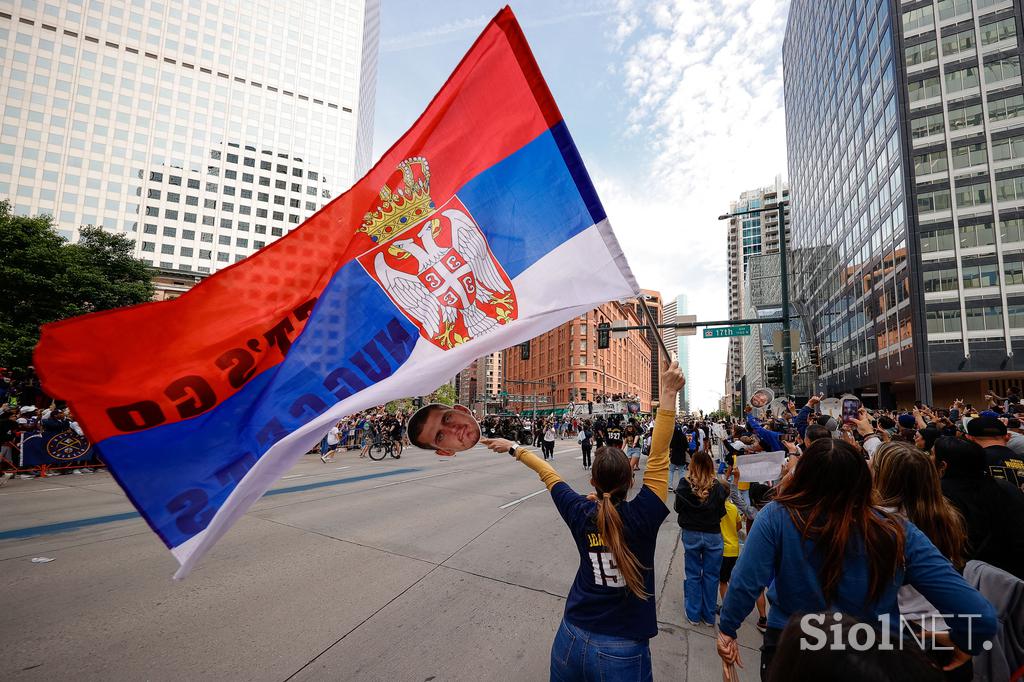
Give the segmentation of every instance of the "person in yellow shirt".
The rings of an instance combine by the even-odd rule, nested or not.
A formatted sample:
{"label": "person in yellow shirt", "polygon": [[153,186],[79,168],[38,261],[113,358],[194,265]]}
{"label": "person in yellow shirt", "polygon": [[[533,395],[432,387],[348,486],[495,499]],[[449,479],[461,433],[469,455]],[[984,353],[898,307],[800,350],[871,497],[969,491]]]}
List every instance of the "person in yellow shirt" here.
{"label": "person in yellow shirt", "polygon": [[725,502],[725,514],[721,519],[721,532],[723,539],[723,557],[719,575],[719,596],[724,599],[733,568],[737,561],[739,553],[739,531],[742,521],[742,517],[737,506],[730,499]]}

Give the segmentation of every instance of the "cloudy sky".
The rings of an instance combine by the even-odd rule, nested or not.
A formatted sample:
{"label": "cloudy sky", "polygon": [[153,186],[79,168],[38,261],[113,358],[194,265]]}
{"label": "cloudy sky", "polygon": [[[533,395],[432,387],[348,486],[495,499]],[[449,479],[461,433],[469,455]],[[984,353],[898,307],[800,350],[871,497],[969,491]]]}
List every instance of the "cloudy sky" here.
{"label": "cloudy sky", "polygon": [[[561,2],[525,0],[512,5],[591,175],[640,286],[658,290],[668,299],[684,292],[697,319],[723,319],[727,316],[726,227],[716,219],[743,190],[773,184],[776,174],[786,175],[781,52],[788,2],[781,0],[569,0]],[[503,5],[479,0],[446,0],[428,3],[405,0],[383,0],[374,150],[379,156],[410,126],[487,22]],[[690,337],[691,408],[715,409],[723,388],[727,341]]]}

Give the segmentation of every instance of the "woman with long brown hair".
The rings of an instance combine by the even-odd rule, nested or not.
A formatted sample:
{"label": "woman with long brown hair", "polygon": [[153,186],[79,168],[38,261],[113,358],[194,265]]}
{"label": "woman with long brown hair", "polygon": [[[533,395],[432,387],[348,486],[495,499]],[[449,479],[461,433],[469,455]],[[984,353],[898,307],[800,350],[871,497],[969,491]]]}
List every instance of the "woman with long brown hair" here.
{"label": "woman with long brown hair", "polygon": [[769,587],[770,607],[761,658],[761,677],[766,680],[780,632],[793,613],[842,612],[862,621],[880,625],[887,620],[891,633],[900,633],[897,595],[900,585],[911,584],[943,613],[957,614],[947,619],[951,640],[962,650],[977,654],[983,650],[982,644],[996,633],[995,609],[959,575],[953,566],[911,522],[880,509],[873,491],[871,475],[862,453],[856,447],[836,439],[821,439],[808,448],[774,500],[760,511],[735,569],[721,611],[718,650],[724,662],[730,665],[740,658],[735,634],[763,588]]}
{"label": "woman with long brown hair", "polygon": [[728,489],[716,477],[713,463],[707,452],[695,451],[692,456],[688,472],[680,482],[676,490],[674,506],[681,531],[681,539],[684,549],[684,605],[688,622],[692,625],[704,624],[714,627],[719,578],[724,548],[720,522],[726,512],[725,503],[729,495]]}
{"label": "woman with long brown hair", "polygon": [[[567,485],[548,463],[518,445],[500,438],[480,441],[495,452],[507,452],[536,472],[549,490],[556,507],[572,533],[580,556],[579,568],[567,598],[563,619],[551,648],[550,679],[560,681],[594,679],[630,680],[652,680],[649,639],[658,633],[654,595],[654,555],[658,530],[669,512],[665,503],[668,491],[668,449],[673,430],[675,412],[659,408],[655,423],[651,451],[640,491],[631,500],[626,499],[634,475],[628,458],[620,448],[603,446],[596,449],[589,480],[595,491],[584,497]],[[661,376],[661,405],[675,405],[676,395],[686,381],[675,361]]]}
{"label": "woman with long brown hair", "polygon": [[[965,525],[962,515],[942,494],[939,474],[929,455],[910,443],[894,441],[881,445],[872,459],[873,479],[881,507],[909,519],[959,571],[964,567],[964,552],[967,538]],[[911,585],[904,585],[899,590],[898,599],[901,616],[911,625],[937,633],[947,633],[948,627],[940,612]],[[933,658],[943,666],[952,666],[946,673],[946,680],[969,681],[973,676],[973,669],[968,656],[952,649],[947,642],[943,641],[941,650],[930,647]],[[944,635],[937,635],[937,639],[945,639]]]}

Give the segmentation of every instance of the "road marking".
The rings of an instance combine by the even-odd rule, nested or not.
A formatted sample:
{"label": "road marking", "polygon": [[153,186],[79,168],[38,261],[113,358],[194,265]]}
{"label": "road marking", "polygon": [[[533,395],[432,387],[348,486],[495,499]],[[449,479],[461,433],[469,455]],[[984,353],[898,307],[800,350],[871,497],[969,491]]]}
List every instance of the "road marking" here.
{"label": "road marking", "polygon": [[[14,529],[0,532],[0,540],[17,539],[60,533],[86,527],[106,524],[119,521],[141,518],[138,512],[133,511],[124,513],[95,517],[91,517],[56,523]],[[309,483],[266,491],[264,497],[310,490],[324,487],[340,485],[378,478],[418,472],[423,470],[416,468],[405,468],[372,473],[339,479]]]}
{"label": "road marking", "polygon": [[34,493],[50,491],[61,490],[68,490],[73,489],[77,486],[64,486],[60,487],[49,488],[34,490],[16,491],[12,491],[4,493],[0,493],[0,496],[3,496],[15,494]]}
{"label": "road marking", "polygon": [[513,506],[533,497],[541,494],[547,492],[547,488],[545,488],[508,503],[499,507],[499,509],[505,509],[509,507]]}
{"label": "road marking", "polygon": [[370,489],[378,489],[404,483],[418,481],[440,476],[443,476],[463,471],[462,469],[455,469],[457,470],[452,470],[420,477],[387,483],[376,486]]}
{"label": "road marking", "polygon": [[[303,477],[312,477],[321,476],[332,475],[332,472],[321,472],[323,473],[299,474],[295,474],[282,477],[280,480],[285,480]],[[351,466],[344,466],[340,467],[337,467],[333,470],[342,470],[351,468]]]}

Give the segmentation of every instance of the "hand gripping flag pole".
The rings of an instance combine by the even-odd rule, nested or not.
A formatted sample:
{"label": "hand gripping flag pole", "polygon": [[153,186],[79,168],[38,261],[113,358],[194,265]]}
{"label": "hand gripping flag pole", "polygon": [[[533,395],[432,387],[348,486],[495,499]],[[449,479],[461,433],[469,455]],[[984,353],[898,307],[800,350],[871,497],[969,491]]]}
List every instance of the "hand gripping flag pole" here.
{"label": "hand gripping flag pole", "polygon": [[479,356],[518,344],[605,303],[640,293],[573,141],[511,10],[506,7],[490,22],[412,128],[387,151],[368,174],[293,231],[252,256],[218,272],[178,299],[93,314],[44,326],[34,359],[46,391],[68,401],[88,436],[135,507],[180,563],[176,577],[183,577],[242,514],[342,417],[398,398],[429,393]]}

